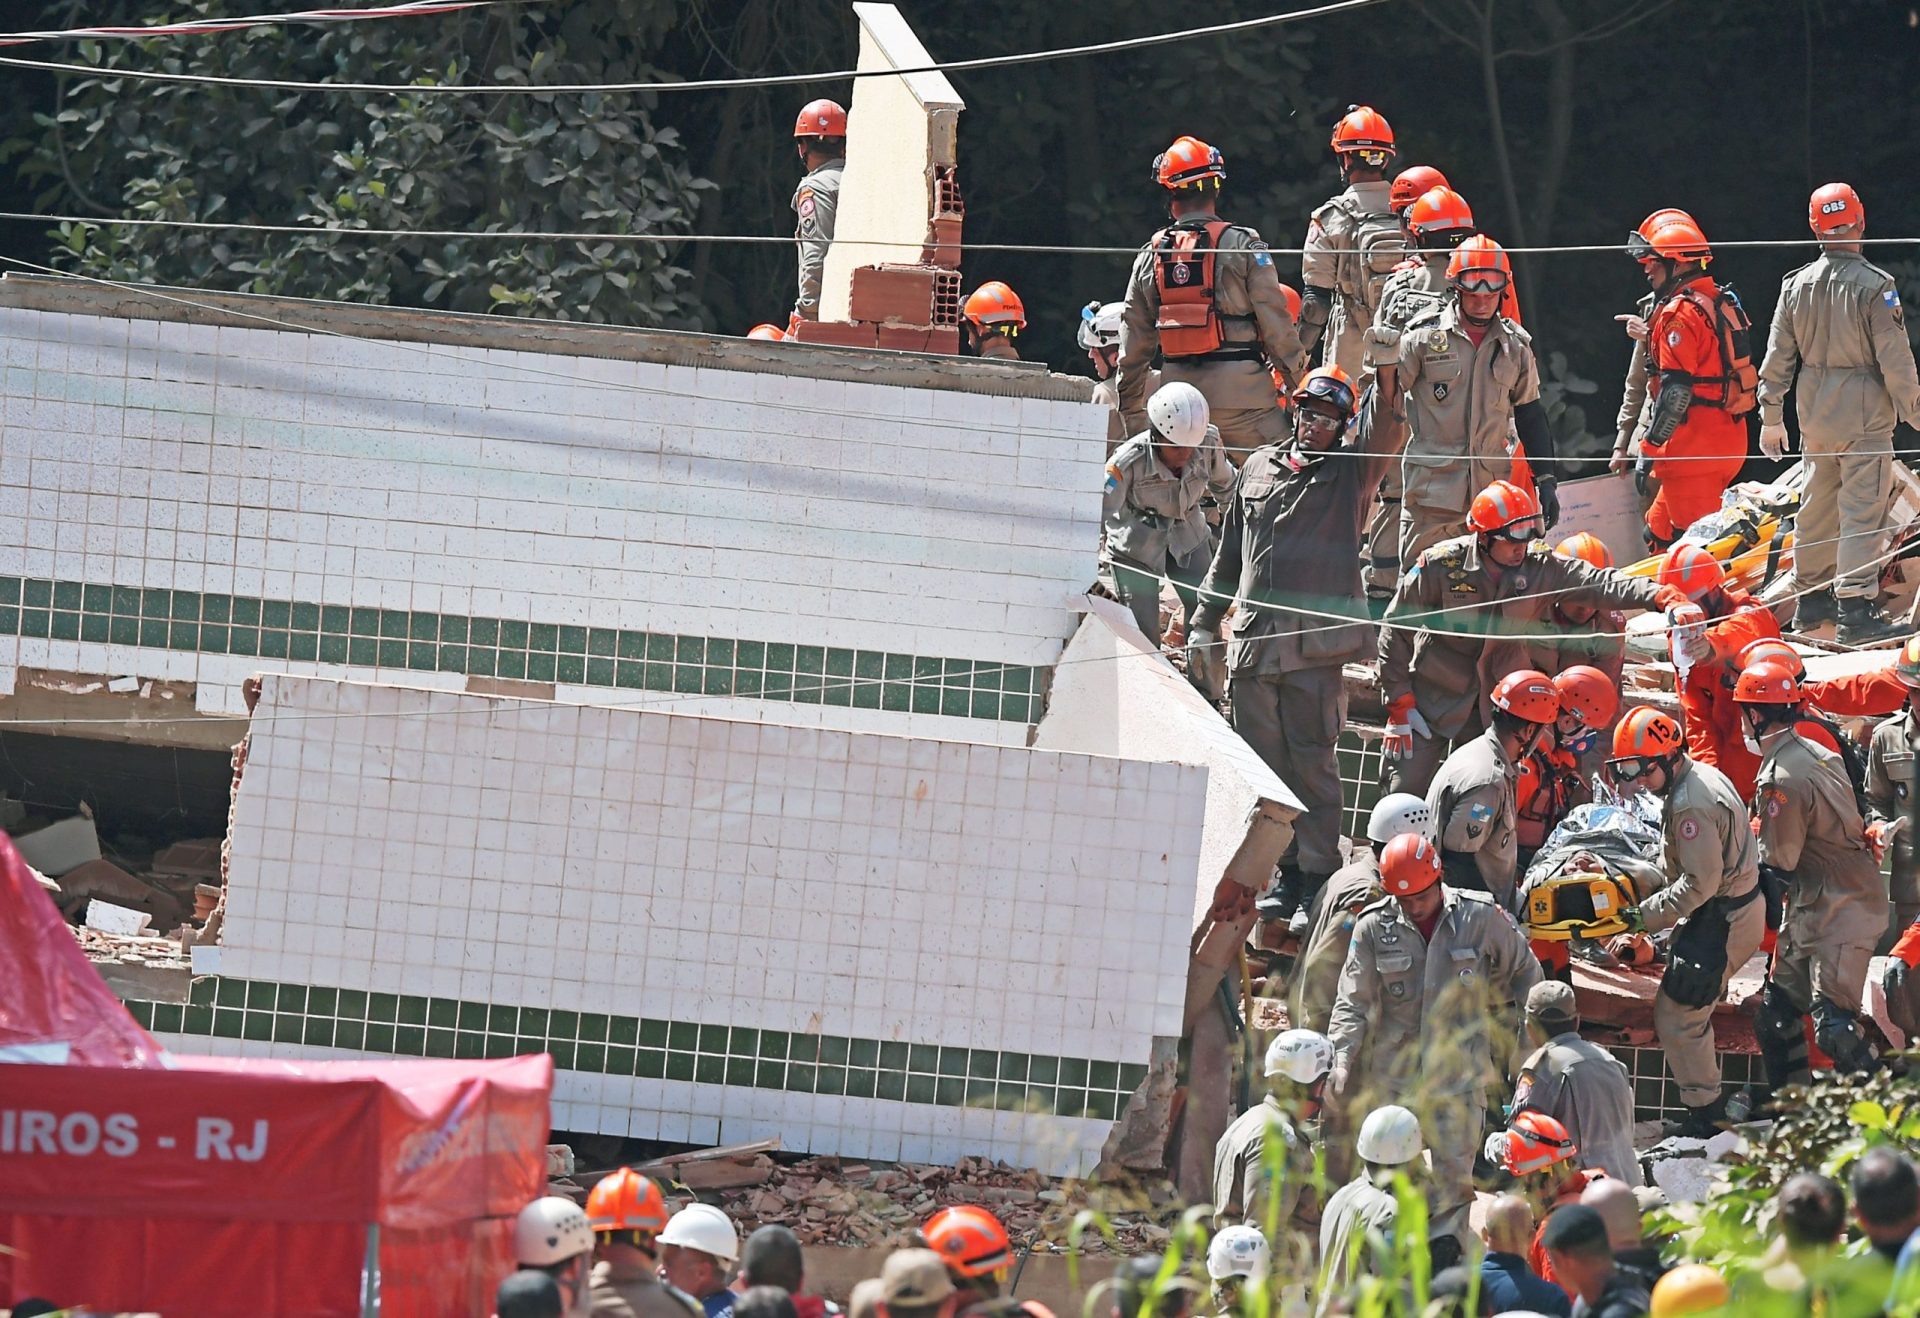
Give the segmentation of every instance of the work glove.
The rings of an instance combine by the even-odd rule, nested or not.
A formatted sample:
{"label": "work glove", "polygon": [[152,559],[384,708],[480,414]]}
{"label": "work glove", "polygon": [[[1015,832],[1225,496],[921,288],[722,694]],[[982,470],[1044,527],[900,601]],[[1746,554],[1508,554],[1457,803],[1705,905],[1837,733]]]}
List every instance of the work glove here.
{"label": "work glove", "polygon": [[1715,656],[1712,644],[1706,633],[1706,615],[1698,604],[1688,603],[1675,606],[1667,611],[1670,646],[1676,665],[1690,666],[1711,660]]}
{"label": "work glove", "polygon": [[1645,932],[1647,927],[1641,910],[1637,905],[1624,908],[1621,912],[1621,917],[1626,926],[1625,933],[1632,934]]}
{"label": "work glove", "polygon": [[1651,481],[1650,459],[1643,455],[1637,461],[1634,468],[1634,485],[1636,493],[1641,497],[1648,497]]}
{"label": "work glove", "polygon": [[1413,751],[1413,737],[1430,738],[1432,734],[1427,722],[1415,706],[1415,697],[1409,692],[1397,698],[1389,705],[1382,752],[1390,758],[1410,758]]}
{"label": "work glove", "polygon": [[1649,334],[1649,326],[1647,320],[1636,314],[1623,314],[1614,316],[1615,321],[1621,323],[1628,336],[1635,341],[1645,342]]}
{"label": "work glove", "polygon": [[1770,459],[1778,460],[1785,456],[1789,447],[1789,436],[1783,422],[1762,425],[1759,436],[1759,445],[1764,455]]}
{"label": "work glove", "polygon": [[1193,626],[1188,630],[1185,650],[1188,679],[1199,693],[1211,703],[1219,702],[1224,686],[1224,653],[1217,628]]}
{"label": "work glove", "polygon": [[1541,508],[1544,528],[1551,531],[1560,520],[1561,511],[1557,493],[1557,478],[1550,476],[1535,476],[1535,483]]}
{"label": "work glove", "polygon": [[1891,999],[1903,993],[1912,970],[1906,962],[1897,957],[1889,958],[1889,963],[1884,971],[1882,985],[1887,997]]}
{"label": "work glove", "polygon": [[1397,365],[1401,332],[1388,326],[1376,325],[1369,328],[1364,335],[1363,363],[1366,367],[1376,370],[1381,367]]}
{"label": "work glove", "polygon": [[1348,1086],[1349,1080],[1349,1067],[1343,1062],[1336,1061],[1329,1073],[1327,1084],[1327,1090],[1332,1096],[1337,1097],[1343,1096]]}
{"label": "work glove", "polygon": [[1883,863],[1887,849],[1897,838],[1907,821],[1905,815],[1891,820],[1878,820],[1867,823],[1864,831],[1866,840],[1870,848],[1876,864]]}

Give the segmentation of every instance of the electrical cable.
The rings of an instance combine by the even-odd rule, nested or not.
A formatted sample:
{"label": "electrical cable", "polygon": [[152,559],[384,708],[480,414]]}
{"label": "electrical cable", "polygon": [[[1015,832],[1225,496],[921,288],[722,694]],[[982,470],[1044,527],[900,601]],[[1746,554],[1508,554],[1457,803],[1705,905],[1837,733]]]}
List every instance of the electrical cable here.
{"label": "electrical cable", "polygon": [[331,8],[280,14],[212,18],[152,25],[124,25],[0,33],[0,47],[72,40],[140,40],[185,35],[210,35],[256,27],[340,23],[374,19],[410,17],[511,3],[525,3],[529,0],[408,0],[404,3],[357,8]]}

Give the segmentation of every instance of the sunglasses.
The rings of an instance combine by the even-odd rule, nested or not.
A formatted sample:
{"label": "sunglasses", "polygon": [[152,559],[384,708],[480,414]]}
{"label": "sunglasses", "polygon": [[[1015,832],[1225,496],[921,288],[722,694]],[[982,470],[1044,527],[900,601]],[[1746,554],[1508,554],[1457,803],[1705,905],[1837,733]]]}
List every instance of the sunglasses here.
{"label": "sunglasses", "polygon": [[1653,761],[1640,757],[1607,760],[1608,771],[1617,781],[1630,782],[1639,779],[1654,767]]}
{"label": "sunglasses", "polygon": [[1492,538],[1519,544],[1527,544],[1540,537],[1542,530],[1541,523],[1536,519],[1527,519],[1487,533]]}
{"label": "sunglasses", "polygon": [[1489,270],[1463,271],[1455,280],[1462,290],[1472,292],[1502,292],[1507,288],[1510,281],[1508,276],[1502,272]]}

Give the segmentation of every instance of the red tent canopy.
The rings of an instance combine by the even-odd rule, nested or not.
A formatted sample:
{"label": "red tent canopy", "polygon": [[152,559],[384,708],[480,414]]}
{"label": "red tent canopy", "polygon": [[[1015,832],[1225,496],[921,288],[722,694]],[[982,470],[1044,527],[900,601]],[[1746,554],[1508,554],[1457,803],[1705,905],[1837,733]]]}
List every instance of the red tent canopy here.
{"label": "red tent canopy", "polygon": [[20,990],[0,992],[0,1056],[45,1056],[67,1045],[68,1064],[0,1064],[0,1245],[0,1297],[12,1302],[35,1294],[66,1305],[204,1315],[338,1315],[360,1313],[373,1301],[381,1314],[465,1316],[489,1311],[492,1287],[509,1268],[512,1216],[544,1187],[552,1060],[544,1055],[501,1060],[290,1063],[167,1055],[128,1015],[91,967],[8,841],[0,835],[0,965],[25,972]]}

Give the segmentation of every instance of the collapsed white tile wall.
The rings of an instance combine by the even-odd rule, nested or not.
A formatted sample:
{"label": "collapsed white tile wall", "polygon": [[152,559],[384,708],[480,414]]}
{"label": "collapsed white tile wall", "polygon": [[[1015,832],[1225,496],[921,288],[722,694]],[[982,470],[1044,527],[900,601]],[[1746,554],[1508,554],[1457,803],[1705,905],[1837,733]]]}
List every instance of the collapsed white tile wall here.
{"label": "collapsed white tile wall", "polygon": [[[294,1024],[244,1021],[262,1006],[240,995],[232,1029],[210,1026],[218,1049],[275,1053],[373,1040],[324,1020],[309,989],[366,991],[443,1002],[444,1048],[483,1049],[490,1008],[633,1018],[721,1034],[686,1043],[694,1078],[615,1074],[599,1037],[559,1040],[596,1065],[561,1066],[556,1127],[706,1142],[780,1135],[788,1147],[888,1159],[986,1154],[1061,1174],[1089,1170],[1119,1104],[1144,1072],[1154,1037],[1178,1036],[1208,777],[1202,767],[284,677],[265,682],[236,813],[221,982],[297,986]],[[838,1040],[855,1051],[833,1093],[785,1088],[798,1062],[739,1052],[740,1030]],[[897,1063],[906,1091],[894,1101],[855,1075],[863,1049],[877,1077]],[[525,1017],[507,1017],[506,1044],[523,1047]],[[833,1065],[803,1058],[810,1089]],[[288,1005],[269,989],[268,1014]]]}

